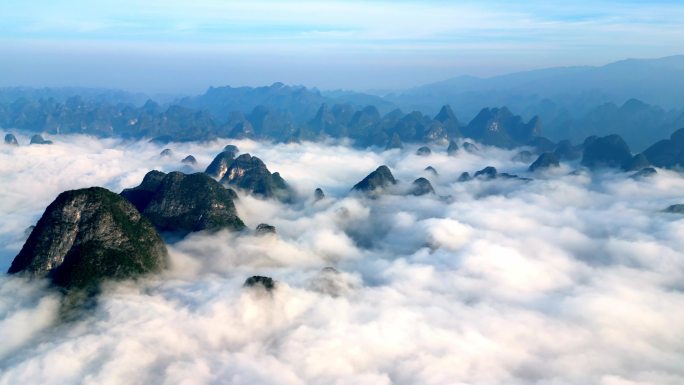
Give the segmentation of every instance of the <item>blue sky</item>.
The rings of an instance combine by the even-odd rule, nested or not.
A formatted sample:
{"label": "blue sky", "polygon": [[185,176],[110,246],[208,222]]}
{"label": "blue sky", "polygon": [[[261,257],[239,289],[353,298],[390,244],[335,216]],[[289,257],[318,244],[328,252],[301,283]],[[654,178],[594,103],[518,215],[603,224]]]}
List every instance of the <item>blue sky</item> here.
{"label": "blue sky", "polygon": [[69,85],[114,87],[155,92],[198,92],[211,85],[261,85],[279,81],[331,89],[399,89],[464,74],[487,76],[514,71],[562,65],[596,65],[631,57],[658,57],[684,53],[684,1],[392,1],[230,1],[208,0],[89,1],[3,0],[0,4],[0,49],[9,60],[0,60],[0,86],[13,85],[50,86]]}

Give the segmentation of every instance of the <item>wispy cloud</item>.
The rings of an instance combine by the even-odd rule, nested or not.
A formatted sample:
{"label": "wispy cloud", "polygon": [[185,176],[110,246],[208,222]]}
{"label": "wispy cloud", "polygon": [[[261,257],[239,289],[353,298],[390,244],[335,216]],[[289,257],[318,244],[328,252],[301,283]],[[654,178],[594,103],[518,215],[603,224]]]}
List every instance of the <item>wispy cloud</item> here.
{"label": "wispy cloud", "polygon": [[[330,87],[403,87],[466,73],[483,75],[555,65],[602,64],[627,57],[658,57],[684,52],[683,4],[671,1],[581,1],[569,3],[488,1],[484,2],[410,1],[251,1],[247,2],[208,0],[189,2],[152,0],[147,2],[106,0],[95,2],[76,0],[53,2],[34,0],[20,2],[13,0],[0,3],[0,47],[15,53],[28,51],[38,56],[57,50],[74,58],[74,67],[85,61],[79,56],[86,52],[106,52],[153,71],[154,65],[136,54],[140,52],[163,52],[176,55],[174,62],[189,60],[188,55],[203,52],[208,56],[183,66],[200,73],[212,72],[201,63],[219,62],[228,57],[235,58],[229,72],[255,72],[271,63],[287,63],[297,57],[297,62],[280,68],[268,67],[271,76],[261,73],[259,85],[274,80]],[[31,78],[23,69],[25,62],[59,63],[63,58],[51,56],[32,57],[17,55],[16,65],[0,64],[0,69],[20,79]],[[298,71],[314,75],[320,68],[333,67],[342,62],[336,83],[300,75]],[[371,71],[379,65],[400,69],[396,76],[386,80]],[[227,81],[215,75],[210,82],[202,81],[201,88]],[[251,60],[244,56],[259,57],[261,64],[239,65],[239,61]],[[91,57],[85,59],[91,69],[103,65]],[[235,78],[229,82],[244,84],[244,80]],[[61,77],[51,73],[47,78]]]}
{"label": "wispy cloud", "polygon": [[571,5],[530,2],[523,4],[511,4],[507,2],[356,2],[314,2],[310,1],[278,2],[273,1],[233,2],[206,0],[192,3],[171,1],[133,2],[88,2],[72,0],[58,3],[30,1],[1,6],[5,37],[44,38],[55,35],[71,39],[103,38],[133,41],[186,39],[197,42],[253,41],[262,38],[301,40],[315,38],[333,42],[462,40],[466,39],[496,39],[505,35],[510,40],[534,37],[543,38],[547,33],[561,32],[584,37],[595,31],[618,31],[624,33],[646,27],[664,33],[673,25],[679,25],[684,13],[684,7],[670,2],[656,4],[643,2],[576,2]]}

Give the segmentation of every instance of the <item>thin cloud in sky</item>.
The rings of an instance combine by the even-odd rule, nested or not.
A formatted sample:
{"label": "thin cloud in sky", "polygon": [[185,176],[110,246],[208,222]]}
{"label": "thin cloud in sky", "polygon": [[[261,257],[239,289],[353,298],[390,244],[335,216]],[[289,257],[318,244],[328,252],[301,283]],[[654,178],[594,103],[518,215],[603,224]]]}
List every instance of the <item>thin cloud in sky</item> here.
{"label": "thin cloud in sky", "polygon": [[[159,51],[177,55],[172,61],[181,63],[184,70],[205,73],[206,77],[197,80],[194,88],[201,89],[213,84],[265,84],[272,80],[334,88],[403,87],[462,74],[487,75],[555,65],[595,65],[630,57],[658,57],[684,52],[684,5],[670,1],[620,1],[553,3],[539,1],[519,2],[374,1],[370,2],[352,1],[256,1],[242,2],[207,0],[189,3],[177,1],[85,1],[69,0],[60,2],[8,0],[0,4],[0,48],[16,59],[13,63],[0,63],[0,69],[15,79],[0,79],[0,85],[20,85],[24,79],[33,79],[24,69],[28,63],[42,62],[39,73],[52,72],[45,79],[59,78],[68,83],[72,78],[62,76],[69,62],[54,54],[55,49],[76,64],[95,68],[106,64],[102,58],[90,57],[86,53],[104,51],[116,54],[118,66],[132,77],[129,84],[110,84],[121,87],[145,88],[152,86],[134,70],[158,72],[160,63],[141,56],[138,52]],[[332,66],[344,63],[333,80],[301,75]],[[384,65],[402,70],[391,77],[374,75],[369,67]],[[233,75],[221,74],[203,64],[214,61]],[[235,74],[247,71],[253,75],[238,78]],[[204,54],[195,62],[187,55]]]}
{"label": "thin cloud in sky", "polygon": [[553,3],[553,7],[537,2],[514,5],[500,2],[477,3],[417,2],[313,2],[309,1],[287,2],[224,2],[208,0],[190,4],[179,2],[93,2],[70,1],[35,5],[35,2],[9,3],[2,7],[6,26],[3,31],[6,38],[44,38],[54,36],[71,39],[97,38],[136,41],[155,40],[163,36],[171,40],[176,37],[184,37],[197,42],[225,42],[233,40],[258,40],[265,37],[274,38],[306,39],[312,37],[344,40],[358,38],[396,41],[402,40],[463,39],[457,34],[462,33],[493,37],[504,31],[522,37],[535,35],[542,31],[564,30],[579,25],[599,30],[629,30],[644,26],[673,34],[669,27],[679,25],[684,12],[684,7],[671,3],[576,3],[571,6]]}

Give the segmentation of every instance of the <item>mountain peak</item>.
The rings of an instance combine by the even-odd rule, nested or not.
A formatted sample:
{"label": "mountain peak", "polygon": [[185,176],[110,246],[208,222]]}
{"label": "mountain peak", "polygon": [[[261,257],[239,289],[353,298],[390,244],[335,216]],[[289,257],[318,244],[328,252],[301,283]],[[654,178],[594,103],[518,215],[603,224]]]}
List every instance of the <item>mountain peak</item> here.
{"label": "mountain peak", "polygon": [[220,182],[247,190],[255,195],[267,198],[273,197],[286,200],[290,198],[291,192],[284,179],[277,172],[271,173],[262,160],[247,153],[239,156],[235,159],[227,170]]}
{"label": "mountain peak", "polygon": [[8,271],[11,274],[23,272],[38,277],[49,277],[55,284],[68,288],[93,288],[103,281],[110,279],[128,279],[147,273],[160,271],[168,265],[168,257],[166,248],[162,240],[147,219],[141,216],[134,206],[125,199],[110,191],[98,186],[84,189],[67,191],[60,194],[46,209]]}
{"label": "mountain peak", "polygon": [[191,232],[206,230],[213,231],[227,228],[233,230],[241,230],[245,225],[237,215],[231,192],[205,173],[186,174],[179,172],[173,172],[166,174],[156,171],[150,171],[139,186],[125,190],[120,194],[130,201],[161,231],[177,232],[183,234]]}
{"label": "mountain peak", "polygon": [[449,121],[457,121],[456,117],[450,105],[447,104],[442,106],[439,112],[434,118],[434,119],[443,123]]}
{"label": "mountain peak", "polygon": [[352,190],[368,193],[375,193],[379,190],[386,188],[397,183],[389,168],[385,165],[381,165],[375,170],[354,186]]}

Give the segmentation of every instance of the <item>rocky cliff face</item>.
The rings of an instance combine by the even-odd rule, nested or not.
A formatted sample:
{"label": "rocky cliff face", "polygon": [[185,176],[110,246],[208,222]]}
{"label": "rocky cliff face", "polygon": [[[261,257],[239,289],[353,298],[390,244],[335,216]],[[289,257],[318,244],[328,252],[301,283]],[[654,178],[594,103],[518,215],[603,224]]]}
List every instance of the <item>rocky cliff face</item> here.
{"label": "rocky cliff face", "polygon": [[49,140],[45,140],[41,135],[37,134],[36,134],[32,136],[30,140],[30,144],[52,144],[53,142]]}
{"label": "rocky cliff face", "polygon": [[223,152],[228,152],[232,154],[232,158],[233,158],[237,157],[239,153],[239,148],[235,145],[229,144],[225,146],[224,147]]}
{"label": "rocky cliff face", "polygon": [[129,201],[141,212],[142,212],[158,190],[160,185],[166,174],[160,171],[154,170],[147,173],[140,185],[134,188],[126,189],[120,194]]}
{"label": "rocky cliff face", "polygon": [[657,167],[672,168],[682,168],[684,165],[684,127],[674,132],[668,140],[662,140],[654,144],[644,151],[645,157]]}
{"label": "rocky cliff face", "polygon": [[467,137],[475,139],[482,143],[506,148],[510,148],[527,143],[531,139],[541,134],[541,129],[539,119],[535,117],[526,124],[520,116],[514,115],[506,108],[502,108],[484,108],[480,112],[463,130],[463,134]]}
{"label": "rocky cliff face", "polygon": [[397,183],[389,168],[383,164],[354,186],[352,190],[367,193],[375,193],[381,190]]}
{"label": "rocky cliff face", "polygon": [[5,135],[4,139],[4,143],[7,145],[9,145],[18,146],[18,142],[16,138],[13,134],[9,133]]}
{"label": "rocky cliff face", "polygon": [[263,162],[258,158],[249,154],[242,154],[232,162],[220,182],[246,190],[255,195],[266,198],[276,198],[286,200],[290,198],[291,193],[286,183],[279,173],[271,173]]}
{"label": "rocky cliff face", "polygon": [[413,182],[409,191],[410,195],[419,196],[426,195],[435,193],[434,189],[429,181],[425,178],[421,177],[413,181]]}
{"label": "rocky cliff face", "polygon": [[604,167],[609,167],[620,168],[625,167],[632,160],[632,155],[628,146],[624,140],[618,135],[610,135],[601,138],[591,137],[587,138],[584,143],[584,150],[581,164],[586,167],[593,169]]}
{"label": "rocky cliff face", "polygon": [[213,179],[204,173],[184,174],[180,172],[174,172],[167,174],[157,171],[150,171],[145,177],[140,185],[134,188],[124,190],[121,195],[130,201],[161,231],[184,233],[205,230],[219,230],[225,228],[233,230],[241,230],[246,226],[237,215],[231,192]]}
{"label": "rocky cliff face", "polygon": [[193,165],[193,166],[197,164],[197,162],[196,158],[192,155],[187,155],[181,162],[184,164]]}
{"label": "rocky cliff face", "polygon": [[166,248],[161,238],[147,219],[142,216],[133,205],[118,195],[103,188],[93,187],[85,189],[62,192],[47,208],[9,269],[9,274],[22,273],[36,277],[49,277],[55,284],[68,288],[92,288],[107,279],[120,280],[160,271],[168,265],[168,257]]}
{"label": "rocky cliff face", "polygon": [[236,155],[234,151],[230,150],[225,150],[217,155],[210,164],[204,172],[214,178],[219,179],[223,178],[226,172],[234,160]]}
{"label": "rocky cliff face", "polygon": [[443,105],[438,114],[434,118],[434,120],[440,122],[446,131],[448,138],[452,139],[457,138],[462,136],[461,130],[461,126],[453,111],[449,105]]}
{"label": "rocky cliff face", "polygon": [[403,148],[403,144],[400,137],[397,133],[393,133],[392,137],[390,139],[385,148],[386,150],[397,149],[401,149]]}
{"label": "rocky cliff face", "polygon": [[562,160],[573,161],[581,158],[582,154],[582,149],[577,146],[573,146],[569,140],[561,140],[554,149],[554,153],[558,160]]}
{"label": "rocky cliff face", "polygon": [[456,155],[459,149],[459,147],[458,145],[454,140],[450,141],[447,149],[447,153],[449,156],[453,156]]}
{"label": "rocky cliff face", "polygon": [[430,148],[426,146],[422,146],[416,150],[416,155],[421,156],[427,156],[431,155],[432,152]]}
{"label": "rocky cliff face", "polygon": [[531,172],[535,172],[539,170],[544,170],[552,168],[555,168],[560,166],[557,156],[553,153],[543,153],[529,166],[528,170]]}
{"label": "rocky cliff face", "polygon": [[277,287],[277,281],[276,281],[270,277],[262,276],[252,276],[247,279],[243,285],[243,287],[252,288],[261,288],[269,292],[274,291]]}
{"label": "rocky cliff face", "polygon": [[325,194],[321,188],[316,188],[314,192],[314,201],[318,201],[321,200],[325,198]]}
{"label": "rocky cliff face", "polygon": [[229,136],[233,138],[242,139],[248,138],[252,138],[256,137],[254,129],[252,125],[249,121],[244,121],[236,124],[231,131]]}
{"label": "rocky cliff face", "polygon": [[623,170],[628,171],[638,171],[651,166],[649,159],[642,153],[634,155],[630,160],[625,162],[622,166]]}

